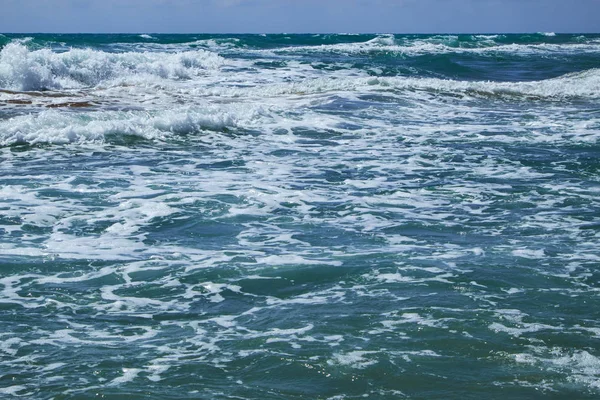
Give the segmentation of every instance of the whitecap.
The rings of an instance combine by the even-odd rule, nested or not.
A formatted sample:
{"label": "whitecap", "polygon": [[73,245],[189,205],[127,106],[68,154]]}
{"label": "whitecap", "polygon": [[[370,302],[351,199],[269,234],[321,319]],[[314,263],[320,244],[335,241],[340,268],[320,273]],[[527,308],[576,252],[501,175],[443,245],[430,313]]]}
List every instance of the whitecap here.
{"label": "whitecap", "polygon": [[150,75],[158,79],[169,79],[174,80],[189,79],[211,69],[216,69],[222,66],[224,62],[223,58],[216,54],[205,50],[198,50],[173,53],[155,52],[135,52],[113,53],[89,49],[74,49],[61,53],[54,52],[49,49],[31,50],[21,43],[13,41],[0,50],[0,88],[24,91],[41,90],[77,89],[91,87],[108,82],[121,80],[141,75]]}
{"label": "whitecap", "polygon": [[136,136],[147,139],[161,139],[174,134],[182,134],[200,132],[205,129],[210,130],[218,130],[227,127],[234,127],[242,120],[248,121],[258,115],[259,110],[255,107],[238,104],[238,105],[222,107],[211,105],[204,107],[181,107],[159,113],[104,111],[86,115],[66,113],[54,110],[43,111],[37,114],[30,114],[16,117],[6,120],[0,120],[0,146],[22,143],[34,144],[39,143],[83,143],[104,142],[109,135]]}
{"label": "whitecap", "polygon": [[122,369],[123,375],[114,379],[106,385],[111,386],[118,386],[124,383],[126,383],[134,380],[142,370],[137,368],[124,368]]}
{"label": "whitecap", "polygon": [[336,353],[333,357],[333,359],[328,361],[328,364],[333,365],[349,366],[353,368],[362,369],[375,364],[379,361],[368,356],[378,353],[373,351],[350,351],[352,352],[340,353]]}

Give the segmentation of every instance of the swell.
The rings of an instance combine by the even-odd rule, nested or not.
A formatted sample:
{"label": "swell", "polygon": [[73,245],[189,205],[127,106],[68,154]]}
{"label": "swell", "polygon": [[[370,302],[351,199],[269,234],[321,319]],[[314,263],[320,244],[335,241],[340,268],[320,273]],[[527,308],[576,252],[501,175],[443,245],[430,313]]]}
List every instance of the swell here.
{"label": "swell", "polygon": [[548,101],[559,101],[567,99],[595,99],[600,98],[600,69],[591,69],[575,73],[571,73],[555,78],[538,81],[522,82],[471,81],[433,78],[409,77],[357,77],[323,78],[311,79],[290,83],[267,85],[245,89],[235,88],[215,88],[193,92],[198,94],[237,98],[252,95],[261,96],[304,95],[346,92],[358,93],[369,92],[388,92],[427,91],[439,94],[457,95],[464,94],[477,95],[485,97],[494,96],[509,96],[515,100],[528,100],[531,96]]}
{"label": "swell", "polygon": [[[138,51],[110,52],[87,48],[83,49],[74,48],[67,51],[57,52],[47,48],[32,50],[22,41],[11,41],[0,50],[0,89],[19,91],[63,90],[91,88],[101,85],[121,85],[129,83],[127,79],[148,77],[152,79],[177,81],[192,80],[212,72],[220,73],[219,69],[228,63],[231,57],[225,58],[216,52],[200,49],[177,51]],[[432,48],[448,48],[447,44],[423,43],[416,41],[409,47],[415,51],[414,57],[401,61],[377,57],[347,59],[353,68],[375,75],[399,76],[422,76],[476,81],[481,80],[506,81],[540,80],[589,69],[598,64],[596,55],[585,56],[580,53],[573,57],[566,53],[555,53],[550,57],[539,57],[532,59],[524,55],[514,54],[484,58],[478,53],[452,53],[437,52]],[[377,37],[366,42],[349,43],[320,46],[279,48],[276,52],[301,54],[305,52],[356,51],[363,49],[380,49],[383,56],[395,56],[386,50],[389,46],[398,47],[396,38],[390,35]],[[317,54],[311,55],[315,70],[321,68],[313,62],[320,59],[324,66],[336,64],[336,59],[317,58]],[[600,53],[600,43],[583,45],[590,46]]]}
{"label": "swell", "polygon": [[416,34],[272,34],[265,35],[249,34],[104,34],[7,34],[0,36],[0,48],[13,40],[21,41],[28,38],[35,48],[61,46],[67,48],[107,48],[116,44],[142,45],[146,44],[161,45],[203,46],[208,45],[223,45],[223,47],[258,50],[293,48],[300,50],[304,47],[327,50],[329,46],[342,49],[346,46],[360,48],[383,48],[396,46],[418,48],[424,45],[437,46],[450,50],[482,50],[505,46],[532,46],[559,45],[565,46],[580,45],[598,45],[600,41],[600,34],[556,34],[549,32],[529,34],[448,34],[438,35]]}
{"label": "swell", "polygon": [[[167,140],[174,135],[196,134],[205,131],[259,131],[268,132],[276,127],[298,128],[320,130],[327,129],[333,132],[346,132],[344,122],[347,118],[328,111],[327,104],[338,101],[348,107],[355,103],[359,107],[382,107],[403,102],[407,107],[394,107],[394,112],[380,121],[356,120],[366,130],[372,122],[377,126],[392,127],[396,118],[410,120],[411,106],[425,107],[434,114],[448,112],[454,107],[463,107],[473,101],[485,107],[501,106],[507,101],[531,105],[536,102],[543,106],[544,102],[557,103],[587,101],[600,99],[600,69],[594,69],[549,80],[534,82],[516,82],[462,81],[432,78],[380,77],[343,78],[336,79],[324,78],[291,83],[256,86],[244,88],[220,87],[190,89],[187,93],[183,88],[177,93],[191,105],[176,106],[167,104],[153,110],[110,111],[102,108],[78,107],[78,110],[64,111],[65,107],[73,110],[72,100],[61,99],[56,108],[0,120],[0,146],[19,144],[104,142],[110,138],[138,137],[150,140]],[[374,99],[367,103],[355,102],[362,97]]]}
{"label": "swell", "polygon": [[326,43],[319,45],[295,45],[278,48],[274,51],[279,54],[312,53],[354,54],[367,54],[376,53],[398,56],[411,57],[426,54],[470,53],[491,56],[498,54],[507,54],[524,55],[543,54],[559,52],[565,53],[600,53],[600,42],[596,39],[585,38],[559,41],[555,40],[543,40],[533,41],[508,39],[498,40],[494,37],[488,36],[475,39],[466,40],[456,36],[424,37],[420,36],[408,37],[397,37],[393,35],[384,35],[365,41],[346,43]]}
{"label": "swell", "polygon": [[[283,48],[278,51],[332,48],[383,48],[411,43],[413,47],[425,41],[434,46],[458,46],[455,41],[482,46],[482,42],[507,40],[504,35],[477,37],[446,36],[350,35],[250,35],[207,37],[187,36],[178,39],[187,41],[180,51],[160,43],[168,40],[160,35],[130,35],[135,44],[145,40],[158,48],[154,51],[127,51],[113,52],[87,48],[74,48],[60,52],[46,48],[38,49],[28,41],[14,38],[0,50],[0,146],[22,143],[62,143],[101,142],[112,136],[131,136],[159,140],[173,134],[197,133],[206,130],[248,129],[269,130],[264,124],[279,123],[285,125],[337,129],[338,121],[324,114],[320,106],[337,98],[346,107],[352,107],[356,99],[371,97],[373,107],[387,107],[386,102],[421,106],[427,97],[427,109],[442,107],[442,111],[473,99],[486,107],[494,106],[506,100],[523,104],[531,102],[595,101],[600,98],[600,68],[581,68],[581,64],[569,65],[575,72],[552,69],[551,65],[512,56],[499,60],[515,63],[514,69],[522,75],[503,77],[505,71],[499,66],[484,63],[475,52],[466,55],[428,53],[404,62],[374,57],[344,56],[345,66],[338,70],[314,67],[318,65],[336,66],[314,53],[309,63],[291,53],[283,57],[249,57],[251,50],[241,48],[253,39],[258,47],[269,40],[278,45],[286,39],[300,46]],[[207,40],[218,46],[234,46],[238,53],[216,52],[197,48],[190,50],[189,45],[208,46]],[[553,77],[533,80],[522,78],[526,72],[540,68],[552,71]],[[560,36],[532,35],[544,44],[568,40]],[[306,46],[306,42],[315,43],[336,41],[334,44]],[[393,124],[391,120],[382,119],[381,125]],[[599,46],[588,37],[588,46]],[[114,41],[123,39],[122,35],[115,35]],[[570,42],[559,46],[577,45]],[[532,73],[525,78],[537,77]]]}
{"label": "swell", "polygon": [[595,67],[600,53],[600,37],[568,35],[547,36],[543,34],[525,35],[242,35],[143,35],[44,35],[17,38],[9,36],[0,36],[0,89],[23,91],[81,89],[104,85],[119,84],[128,79],[146,76],[162,80],[188,80],[219,69],[231,59],[296,59],[313,64],[317,61],[328,67],[350,62],[353,69],[374,70],[388,76],[401,75],[449,78],[454,79],[507,81],[540,80]]}

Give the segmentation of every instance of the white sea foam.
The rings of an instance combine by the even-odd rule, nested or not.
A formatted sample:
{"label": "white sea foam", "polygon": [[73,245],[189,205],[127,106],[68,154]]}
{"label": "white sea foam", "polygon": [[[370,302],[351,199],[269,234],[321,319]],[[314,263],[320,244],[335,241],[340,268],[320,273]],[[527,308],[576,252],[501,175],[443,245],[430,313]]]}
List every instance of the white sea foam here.
{"label": "white sea foam", "polygon": [[118,386],[124,383],[126,383],[134,380],[138,375],[141,371],[141,369],[133,368],[123,368],[122,373],[123,371],[123,375],[112,380],[112,381],[108,383],[108,386]]}
{"label": "white sea foam", "polygon": [[43,372],[52,371],[60,368],[66,365],[68,365],[67,364],[60,362],[54,362],[56,363],[52,363],[46,366],[42,369]]}
{"label": "white sea foam", "polygon": [[547,330],[551,330],[560,331],[564,328],[560,326],[554,326],[542,323],[534,322],[527,322],[528,315],[516,309],[497,309],[495,312],[498,318],[505,323],[495,322],[489,325],[488,328],[496,333],[503,332],[517,338],[525,334]]}
{"label": "white sea foam", "polygon": [[[276,50],[261,50],[257,52],[283,54],[310,53],[366,54],[375,52],[398,56],[413,56],[437,54],[462,53],[474,53],[480,55],[504,53],[517,54],[539,54],[561,52],[581,53],[586,52],[596,53],[600,52],[600,47],[595,43],[571,43],[565,44],[543,43],[506,44],[493,41],[500,36],[495,35],[481,36],[476,36],[477,42],[471,42],[465,45],[458,43],[458,37],[451,35],[436,36],[409,40],[402,38],[396,38],[392,35],[381,35],[373,39],[363,42],[330,44],[317,46],[298,46],[281,48]],[[546,37],[556,36],[552,32],[539,34]]]}
{"label": "white sea foam", "polygon": [[24,385],[11,385],[13,386],[9,386],[0,388],[0,393],[2,394],[19,397],[24,396],[31,394],[31,392],[29,393],[18,393],[24,391],[28,389],[28,387]]}
{"label": "white sea foam", "polygon": [[[178,100],[189,101],[200,96],[239,97],[252,99],[290,94],[301,95],[339,91],[426,90],[475,95],[519,95],[545,97],[598,97],[600,85],[600,72],[596,69],[589,70],[539,82],[478,82],[446,80],[433,78],[406,78],[402,77],[374,78],[358,76],[350,71],[339,71],[337,78],[324,77],[315,79],[322,72],[295,62],[293,70],[271,71],[267,74],[261,73],[258,77],[238,72],[238,68],[247,69],[249,64],[243,60],[227,61],[234,67],[231,71],[219,68],[226,63],[218,54],[202,50],[177,52],[140,52],[110,53],[86,49],[73,49],[63,53],[55,53],[47,49],[30,51],[21,43],[13,42],[4,47],[0,53],[0,87],[16,90],[67,89],[84,89],[95,88],[93,96],[83,100],[101,102],[104,98],[113,100],[136,95],[135,101],[147,105],[154,100],[163,105],[166,100]],[[187,82],[185,86],[172,86],[181,79]],[[393,39],[386,37],[374,41],[388,41]],[[289,79],[296,74],[301,79]],[[60,99],[53,99],[53,103],[60,103]],[[39,98],[27,99],[36,102]]]}
{"label": "white sea foam", "polygon": [[544,330],[560,330],[560,327],[551,326],[546,324],[534,323],[523,323],[516,327],[507,326],[499,323],[493,323],[489,325],[489,329],[495,332],[504,332],[514,337],[519,337],[523,335],[523,334],[536,332]]}
{"label": "white sea foam", "polygon": [[567,97],[598,97],[600,92],[600,69],[592,69],[578,73],[568,74],[557,78],[536,82],[519,82],[515,83],[495,82],[473,82],[446,80],[431,78],[376,78],[367,80],[362,84],[374,85],[396,89],[412,89],[445,91],[451,93],[466,93],[474,95],[497,95],[514,96],[523,95],[527,96],[554,97],[560,98]]}
{"label": "white sea foam", "polygon": [[209,89],[207,94],[238,97],[247,95],[249,91],[254,91],[263,96],[278,96],[286,94],[295,95],[319,94],[335,92],[371,92],[407,90],[419,90],[463,94],[473,96],[528,96],[544,98],[553,98],[584,97],[597,98],[600,94],[600,69],[591,69],[586,71],[564,75],[560,77],[536,82],[502,82],[480,81],[461,81],[445,79],[429,78],[389,77],[322,78],[312,79],[286,84],[278,84],[262,86],[258,89],[253,88],[249,90],[230,88]]}
{"label": "white sea foam", "polygon": [[259,262],[264,263],[268,265],[276,265],[274,266],[283,265],[327,265],[340,266],[342,262],[338,261],[331,261],[309,260],[297,255],[287,254],[289,255],[271,255],[258,260]]}
{"label": "white sea foam", "polygon": [[371,351],[354,351],[346,353],[338,353],[334,355],[333,359],[328,362],[331,365],[336,365],[349,366],[353,368],[362,369],[375,364],[379,361],[368,356],[378,353]]}
{"label": "white sea foam", "polygon": [[0,345],[0,350],[14,357],[17,353],[19,346],[23,342],[21,339],[14,337],[16,338],[4,339]]}
{"label": "white sea foam", "polygon": [[103,142],[108,135],[133,135],[148,139],[160,139],[173,134],[183,134],[197,132],[207,129],[222,129],[226,127],[235,127],[241,121],[250,121],[260,114],[257,106],[246,106],[242,104],[237,107],[226,106],[182,107],[160,113],[106,111],[87,115],[69,114],[53,110],[44,111],[38,114],[20,116],[10,119],[0,121],[0,145],[8,145],[18,143],[70,143]]}
{"label": "white sea foam", "polygon": [[[314,129],[337,129],[344,124],[344,118],[318,113],[305,109],[299,119],[295,111],[317,103],[328,104],[332,95],[353,99],[360,95],[384,93],[418,103],[431,93],[463,96],[466,101],[479,97],[517,99],[565,100],[571,98],[597,98],[600,94],[600,69],[590,70],[538,82],[473,82],[425,78],[383,77],[347,77],[306,79],[290,82],[254,83],[241,88],[232,83],[218,86],[212,77],[205,86],[204,78],[181,87],[175,85],[157,89],[145,86],[110,86],[82,94],[72,93],[70,97],[64,99],[48,96],[3,93],[4,97],[31,102],[29,107],[56,106],[69,107],[70,103],[96,107],[85,113],[66,113],[57,109],[17,116],[0,122],[0,146],[21,143],[64,143],[103,142],[108,135],[134,135],[149,139],[162,139],[169,135],[192,133],[207,129],[241,128],[253,129],[257,126],[291,130],[298,126],[309,126]],[[578,124],[578,131],[589,131],[588,135],[580,134],[581,140],[593,141],[596,136],[595,123],[589,120],[585,126],[576,121],[568,123]],[[392,129],[382,120],[361,120],[360,124],[369,123],[363,128]],[[379,181],[360,182],[349,179],[346,183],[360,189],[382,185]],[[546,141],[565,140],[564,134],[551,135],[541,131],[537,138]],[[127,108],[133,105],[146,110],[108,111],[113,104]],[[531,130],[548,125],[533,121],[527,129]],[[411,169],[422,168],[418,159],[413,157]],[[497,135],[495,139],[514,140],[513,138]],[[234,78],[229,75],[221,75],[224,82]],[[523,168],[517,174],[523,176]],[[278,140],[286,139],[278,135]]]}
{"label": "white sea foam", "polygon": [[[30,100],[32,104],[12,104],[0,125],[1,143],[76,143],[64,146],[0,147],[0,172],[7,183],[0,188],[2,238],[0,257],[9,266],[0,281],[0,301],[4,307],[26,307],[27,314],[54,315],[53,320],[29,324],[23,339],[14,339],[12,332],[0,337],[1,368],[20,371],[26,361],[13,359],[35,347],[108,349],[118,356],[119,349],[140,348],[129,368],[74,383],[73,393],[102,387],[168,381],[174,376],[164,371],[193,363],[229,370],[275,358],[323,365],[342,373],[360,374],[380,361],[415,369],[419,357],[444,357],[444,346],[428,350],[414,349],[415,339],[428,348],[430,338],[441,335],[491,348],[489,338],[535,344],[544,336],[577,335],[593,340],[600,330],[591,318],[572,327],[568,317],[549,320],[522,299],[532,291],[541,297],[567,295],[570,302],[596,295],[592,277],[598,260],[596,228],[579,218],[595,206],[597,190],[569,177],[580,161],[555,158],[536,164],[513,149],[556,152],[562,143],[582,154],[595,147],[600,126],[593,110],[581,109],[597,97],[598,69],[534,83],[503,83],[393,77],[372,78],[354,68],[323,72],[291,61],[283,68],[266,73],[249,61],[229,59],[220,69],[191,69],[189,81],[131,70],[104,78],[96,86],[59,92],[70,101],[89,101],[94,107],[44,109],[64,102],[46,93],[0,93],[0,102]],[[534,366],[582,386],[597,387],[597,354],[586,348],[550,354],[523,346],[512,360],[527,368]],[[38,387],[62,376],[75,377],[63,365],[37,352]],[[121,146],[121,139],[128,134],[156,142]],[[397,38],[382,35],[369,46],[398,46]],[[497,267],[517,265],[512,276],[506,268],[483,268],[489,260]],[[431,306],[458,300],[453,309]],[[544,237],[544,251],[540,250],[537,231]],[[521,266],[531,278],[520,281]],[[358,316],[352,305],[366,306]],[[559,245],[562,238],[569,242],[568,250]]]}
{"label": "white sea foam", "polygon": [[35,50],[31,51],[21,43],[11,42],[0,51],[0,88],[17,90],[77,89],[91,87],[117,79],[122,85],[128,78],[143,75],[150,75],[157,78],[178,80],[191,78],[212,69],[216,69],[223,65],[223,59],[214,53],[203,50],[189,51],[177,53],[152,53],[148,52],[110,53],[88,49],[72,49],[63,53],[55,53],[48,49]]}
{"label": "white sea foam", "polygon": [[[593,354],[585,350],[577,350],[565,349],[556,347],[552,348],[548,348],[541,346],[529,346],[530,351],[511,355],[515,362],[522,364],[528,364],[540,367],[556,373],[560,373],[565,375],[569,385],[574,383],[585,386],[594,390],[600,389],[600,358]],[[565,383],[553,382],[553,385],[547,385],[548,389],[555,390]],[[532,387],[539,387],[541,384],[536,384]]]}
{"label": "white sea foam", "polygon": [[160,375],[168,370],[169,370],[170,366],[168,365],[151,365],[146,368],[149,373],[146,378],[149,380],[153,382],[157,382],[163,379],[164,378]]}
{"label": "white sea foam", "polygon": [[544,250],[542,249],[535,250],[531,249],[516,249],[512,251],[512,255],[519,257],[535,259],[544,258],[545,256]]}

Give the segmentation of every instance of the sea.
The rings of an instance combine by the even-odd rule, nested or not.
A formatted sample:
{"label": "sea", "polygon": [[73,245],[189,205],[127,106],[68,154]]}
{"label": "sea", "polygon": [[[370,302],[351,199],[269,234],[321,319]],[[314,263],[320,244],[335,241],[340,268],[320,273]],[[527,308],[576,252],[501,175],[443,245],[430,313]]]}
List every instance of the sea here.
{"label": "sea", "polygon": [[600,35],[546,33],[522,34],[399,35],[379,34],[160,35],[156,34],[0,34],[0,397],[44,400],[89,399],[599,399],[600,395]]}

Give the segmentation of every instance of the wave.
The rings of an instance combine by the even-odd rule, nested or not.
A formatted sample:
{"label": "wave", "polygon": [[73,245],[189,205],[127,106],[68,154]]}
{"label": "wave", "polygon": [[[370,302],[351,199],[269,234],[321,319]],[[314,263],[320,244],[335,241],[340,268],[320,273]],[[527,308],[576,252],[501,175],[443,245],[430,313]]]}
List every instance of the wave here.
{"label": "wave", "polygon": [[455,53],[472,53],[481,55],[505,53],[525,55],[555,53],[600,53],[600,44],[594,40],[576,40],[556,43],[544,41],[541,37],[548,38],[553,37],[549,34],[536,36],[515,38],[505,35],[443,35],[421,38],[387,35],[381,35],[367,41],[350,43],[342,43],[302,46],[289,46],[276,49],[264,50],[257,50],[261,52],[273,52],[277,54],[312,53],[355,54],[383,53],[391,55],[404,56],[412,56]]}
{"label": "wave", "polygon": [[462,94],[476,96],[490,96],[533,97],[549,100],[560,100],[572,98],[600,98],[600,69],[591,69],[585,71],[567,74],[556,78],[538,81],[522,82],[467,81],[433,78],[407,77],[359,77],[319,78],[290,83],[283,83],[247,88],[235,88],[219,87],[196,89],[192,89],[189,94],[195,96],[206,95],[211,96],[241,98],[249,96],[259,96],[263,98],[268,96],[297,95],[303,96],[336,92],[394,91],[398,92],[413,91],[431,91],[440,94],[446,93],[450,95]]}
{"label": "wave", "polygon": [[111,53],[89,49],[73,49],[60,53],[45,49],[30,51],[23,43],[11,42],[0,51],[0,88],[21,91],[75,89],[93,87],[103,82],[130,76],[149,75],[164,79],[185,80],[204,73],[208,70],[218,69],[223,63],[223,58],[214,53],[202,49],[175,53],[140,52]]}
{"label": "wave", "polygon": [[431,90],[452,93],[461,93],[477,95],[485,95],[526,96],[552,100],[559,100],[567,98],[600,98],[600,69],[593,69],[581,72],[572,73],[555,78],[540,81],[522,82],[460,81],[431,78],[415,78],[400,80],[393,78],[386,80],[382,80],[380,84],[393,86],[393,88]]}
{"label": "wave", "polygon": [[[354,98],[371,93],[386,93],[409,101],[426,102],[430,107],[449,106],[448,100],[457,105],[464,99],[484,98],[488,101],[529,101],[533,100],[550,101],[561,101],[572,98],[600,98],[600,69],[595,69],[543,81],[514,83],[498,82],[477,82],[459,81],[430,78],[366,78],[314,79],[296,83],[244,88],[217,87],[199,92],[195,90],[177,92],[193,105],[182,106],[166,105],[152,111],[145,110],[118,111],[99,109],[92,111],[71,112],[54,108],[31,114],[16,116],[0,121],[0,145],[51,143],[55,144],[74,143],[103,142],[128,136],[133,136],[151,140],[165,140],[174,135],[185,135],[207,131],[252,130],[268,130],[276,126],[302,126],[315,123],[321,128],[326,125],[334,130],[340,119],[328,119],[305,108],[325,104],[333,98]],[[419,92],[431,93],[442,102],[437,102],[430,96],[420,96]],[[193,104],[202,100],[204,104]]]}
{"label": "wave", "polygon": [[52,109],[35,114],[23,115],[0,121],[0,146],[8,146],[18,144],[32,144],[49,143],[53,144],[105,142],[110,136],[120,137],[131,136],[152,140],[159,140],[174,135],[182,135],[205,131],[221,131],[225,129],[249,124],[251,120],[256,119],[262,112],[260,107],[241,104],[228,106],[205,106],[183,107],[154,113],[137,111],[103,111],[91,113],[67,113]]}

